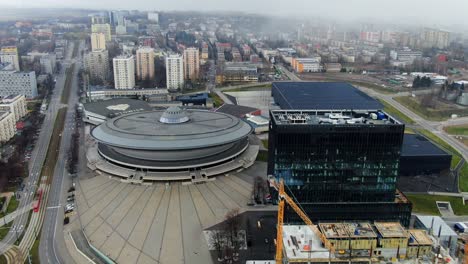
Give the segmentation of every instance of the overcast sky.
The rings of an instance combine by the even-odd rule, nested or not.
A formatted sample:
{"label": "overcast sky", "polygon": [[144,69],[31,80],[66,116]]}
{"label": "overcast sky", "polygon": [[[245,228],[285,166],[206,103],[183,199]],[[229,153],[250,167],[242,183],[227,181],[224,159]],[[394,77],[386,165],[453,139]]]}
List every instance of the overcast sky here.
{"label": "overcast sky", "polygon": [[63,7],[105,9],[111,8],[116,9],[165,10],[175,10],[216,11],[220,10],[275,14],[286,14],[315,15],[320,14],[326,17],[346,19],[380,18],[386,21],[405,19],[407,21],[418,21],[427,24],[468,24],[468,0],[129,0],[4,0],[0,0],[0,6],[29,7]]}

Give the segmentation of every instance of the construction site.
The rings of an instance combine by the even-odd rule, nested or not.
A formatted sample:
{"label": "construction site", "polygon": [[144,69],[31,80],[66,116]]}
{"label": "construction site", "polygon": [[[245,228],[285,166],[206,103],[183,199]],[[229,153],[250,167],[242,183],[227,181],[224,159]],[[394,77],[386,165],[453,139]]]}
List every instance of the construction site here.
{"label": "construction site", "polygon": [[[295,201],[285,193],[283,180],[269,182],[278,190],[279,196],[276,254],[275,258],[276,264],[299,263],[351,263],[355,264],[374,263],[456,263],[439,245],[437,239],[429,235],[426,230],[418,229],[405,229],[400,222],[361,222],[357,221],[349,222],[322,222],[314,224]],[[286,204],[292,208],[306,225],[284,225],[284,209]]]}

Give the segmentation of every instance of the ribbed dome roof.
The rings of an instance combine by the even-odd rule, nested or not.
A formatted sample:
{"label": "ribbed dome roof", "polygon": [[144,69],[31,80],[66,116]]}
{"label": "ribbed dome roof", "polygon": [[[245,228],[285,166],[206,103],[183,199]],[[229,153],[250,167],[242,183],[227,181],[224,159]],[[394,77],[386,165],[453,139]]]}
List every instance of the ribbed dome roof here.
{"label": "ribbed dome roof", "polygon": [[187,122],[190,120],[185,110],[181,108],[178,106],[172,106],[167,109],[161,116],[159,121],[162,123],[171,124],[178,124]]}

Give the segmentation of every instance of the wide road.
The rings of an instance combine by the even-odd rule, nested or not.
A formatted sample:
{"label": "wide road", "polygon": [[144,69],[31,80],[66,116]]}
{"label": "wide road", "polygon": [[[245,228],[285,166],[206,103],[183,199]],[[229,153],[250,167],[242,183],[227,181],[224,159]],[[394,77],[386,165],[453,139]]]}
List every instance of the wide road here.
{"label": "wide road", "polygon": [[84,46],[84,42],[80,42],[78,57],[72,60],[75,64],[75,69],[73,73],[73,77],[64,128],[62,135],[59,154],[49,195],[47,211],[46,212],[41,234],[39,249],[40,263],[74,263],[66,247],[64,239],[63,227],[64,209],[63,207],[66,203],[67,190],[71,185],[71,179],[66,166],[69,151],[75,126],[75,106],[79,99],[77,94],[78,88],[78,73],[81,67],[82,63],[80,55]]}
{"label": "wide road", "polygon": [[[26,185],[23,191],[19,192],[20,198],[20,202],[18,208],[22,208],[25,206],[29,206],[34,199],[34,194],[36,190],[43,164],[47,153],[47,149],[50,141],[55,120],[60,103],[60,96],[64,86],[65,80],[65,72],[68,66],[66,59],[62,65],[62,71],[56,76],[56,83],[47,111],[45,112],[45,116],[40,133],[35,145],[29,165],[29,176],[22,182]],[[9,232],[0,243],[0,254],[4,254],[21,235],[25,230],[29,214],[25,212],[15,219]],[[66,56],[67,59],[71,58],[73,47],[71,43]]]}

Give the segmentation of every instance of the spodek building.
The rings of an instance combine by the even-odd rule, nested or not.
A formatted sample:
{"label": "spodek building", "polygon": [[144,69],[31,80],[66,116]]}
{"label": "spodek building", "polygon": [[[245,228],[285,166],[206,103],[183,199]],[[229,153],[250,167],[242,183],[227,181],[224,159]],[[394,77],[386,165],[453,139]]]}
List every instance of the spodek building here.
{"label": "spodek building", "polygon": [[251,126],[237,117],[222,113],[200,110],[185,110],[179,107],[171,107],[165,110],[141,112],[126,114],[108,120],[92,130],[91,135],[98,143],[89,148],[87,154],[89,167],[125,181],[144,184],[156,181],[204,181],[211,177],[251,166],[255,160],[259,147],[249,144],[249,136],[252,131]]}

